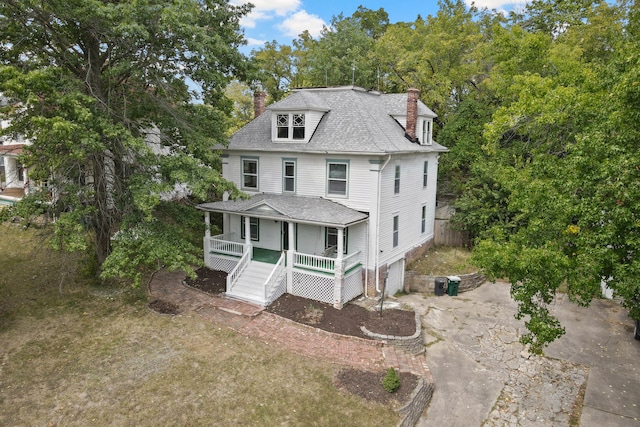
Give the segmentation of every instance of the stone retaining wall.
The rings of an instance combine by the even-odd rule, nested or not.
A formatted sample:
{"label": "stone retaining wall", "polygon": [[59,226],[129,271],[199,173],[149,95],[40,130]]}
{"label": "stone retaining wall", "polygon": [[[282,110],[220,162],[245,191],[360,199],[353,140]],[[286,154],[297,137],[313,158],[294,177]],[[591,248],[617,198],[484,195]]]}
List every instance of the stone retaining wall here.
{"label": "stone retaining wall", "polygon": [[[436,276],[427,276],[418,274],[412,271],[405,271],[405,289],[408,288],[409,292],[417,292],[434,294]],[[476,272],[468,274],[459,275],[461,282],[458,288],[458,292],[465,292],[479,287],[486,279],[482,274]],[[446,277],[444,276],[437,276],[438,277]]]}
{"label": "stone retaining wall", "polygon": [[422,332],[421,319],[419,313],[415,311],[416,332],[410,336],[397,336],[377,334],[369,331],[363,326],[361,326],[362,332],[367,336],[373,339],[389,344],[410,354],[419,354],[425,351],[423,334]]}
{"label": "stone retaining wall", "polygon": [[398,408],[398,413],[404,417],[397,427],[411,427],[415,426],[431,399],[434,389],[434,384],[427,381],[423,378],[419,378],[418,383],[411,396],[408,403],[399,409]]}

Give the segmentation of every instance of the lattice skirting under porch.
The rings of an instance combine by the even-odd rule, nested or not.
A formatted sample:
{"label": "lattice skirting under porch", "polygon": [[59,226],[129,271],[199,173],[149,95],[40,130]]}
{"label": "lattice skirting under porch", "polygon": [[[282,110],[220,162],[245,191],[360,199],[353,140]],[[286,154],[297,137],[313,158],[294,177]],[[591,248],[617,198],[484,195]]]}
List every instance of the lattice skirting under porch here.
{"label": "lattice skirting under porch", "polygon": [[238,259],[234,258],[229,258],[223,257],[219,255],[209,254],[207,258],[206,266],[212,270],[216,270],[223,271],[229,273],[234,269],[238,262]]}
{"label": "lattice skirting under porch", "polygon": [[[299,271],[293,271],[293,280],[291,292],[294,295],[330,304],[333,304],[334,289],[335,281],[334,277],[325,275]],[[342,302],[346,303],[363,293],[362,275],[361,270],[359,267],[343,279]]]}
{"label": "lattice skirting under porch", "polygon": [[349,275],[345,277],[343,282],[342,301],[344,303],[350,301],[363,293],[362,268],[357,268],[356,270],[352,271]]}
{"label": "lattice skirting under porch", "polygon": [[291,293],[294,295],[331,304],[333,303],[333,296],[334,278],[332,276],[296,271],[294,269]]}

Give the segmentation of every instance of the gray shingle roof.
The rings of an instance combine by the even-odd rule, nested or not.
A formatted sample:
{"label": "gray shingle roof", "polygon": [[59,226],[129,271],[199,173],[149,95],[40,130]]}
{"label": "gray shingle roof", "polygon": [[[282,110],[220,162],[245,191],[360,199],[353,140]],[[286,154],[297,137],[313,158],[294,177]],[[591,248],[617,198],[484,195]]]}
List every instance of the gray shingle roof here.
{"label": "gray shingle roof", "polygon": [[[229,150],[309,152],[323,152],[377,154],[423,152],[444,152],[446,148],[434,142],[431,146],[422,146],[407,139],[403,128],[392,116],[406,116],[406,94],[382,94],[353,87],[298,89],[286,98],[269,106],[267,110],[284,111],[311,109],[326,112],[308,143],[299,142],[271,142],[271,115],[268,111],[243,127],[232,137],[228,147]],[[436,117],[434,113],[420,101],[417,114],[428,117]]]}
{"label": "gray shingle roof", "polygon": [[352,209],[338,203],[319,197],[307,197],[288,195],[260,193],[248,199],[242,200],[211,202],[198,205],[197,208],[206,211],[226,213],[243,214],[249,216],[291,221],[327,225],[325,226],[345,227],[366,220],[368,215]]}

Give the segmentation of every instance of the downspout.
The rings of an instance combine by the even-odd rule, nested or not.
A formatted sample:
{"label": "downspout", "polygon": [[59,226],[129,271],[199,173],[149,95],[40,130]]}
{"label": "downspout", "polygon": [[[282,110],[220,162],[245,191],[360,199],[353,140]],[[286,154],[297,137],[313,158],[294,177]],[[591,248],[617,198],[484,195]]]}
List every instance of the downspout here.
{"label": "downspout", "polygon": [[391,154],[389,154],[387,159],[380,169],[378,175],[377,203],[377,216],[376,223],[377,227],[376,238],[375,265],[375,272],[376,280],[375,282],[376,292],[380,293],[381,291],[379,281],[379,252],[380,254],[379,246],[380,238],[379,234],[380,226],[380,216],[381,206],[380,202],[381,196],[381,184],[382,172],[389,162],[391,158]]}

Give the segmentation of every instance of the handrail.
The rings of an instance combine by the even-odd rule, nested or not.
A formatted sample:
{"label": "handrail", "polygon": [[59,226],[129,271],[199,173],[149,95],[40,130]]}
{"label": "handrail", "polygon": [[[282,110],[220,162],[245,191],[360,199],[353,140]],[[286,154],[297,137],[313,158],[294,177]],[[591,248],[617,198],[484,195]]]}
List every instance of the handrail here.
{"label": "handrail", "polygon": [[226,279],[226,292],[230,293],[233,288],[233,286],[237,283],[238,279],[248,264],[251,257],[251,251],[247,250],[242,256],[237,264],[234,268],[228,275]]}
{"label": "handrail", "polygon": [[280,257],[271,273],[265,282],[264,287],[264,301],[269,302],[269,299],[272,295],[276,288],[277,282],[281,274],[285,267],[285,252],[282,252]]}

